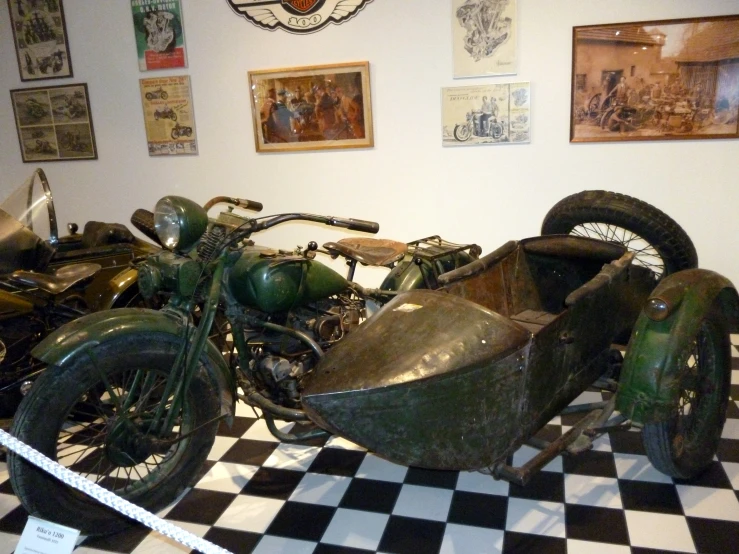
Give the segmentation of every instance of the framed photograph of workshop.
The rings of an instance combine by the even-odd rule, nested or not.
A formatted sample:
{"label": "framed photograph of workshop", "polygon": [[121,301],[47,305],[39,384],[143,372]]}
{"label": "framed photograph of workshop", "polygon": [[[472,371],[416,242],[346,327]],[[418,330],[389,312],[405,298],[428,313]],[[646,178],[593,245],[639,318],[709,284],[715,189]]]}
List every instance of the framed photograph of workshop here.
{"label": "framed photograph of workshop", "polygon": [[254,129],[256,152],[273,152],[372,147],[374,143],[371,106],[369,62],[361,62],[311,66],[285,69],[252,71],[248,73]]}
{"label": "framed photograph of workshop", "polygon": [[97,153],[88,93],[87,84],[73,84],[49,87],[18,89],[10,91],[23,162],[88,160],[97,158]]}
{"label": "framed photograph of workshop", "polygon": [[43,80],[69,77],[73,75],[62,2],[62,0],[48,0],[44,1],[28,0],[7,0],[16,53],[19,67],[21,81]]}
{"label": "framed photograph of workshop", "polygon": [[572,96],[570,142],[594,142],[739,138],[737,115],[739,107],[739,15],[582,26],[573,27]]}
{"label": "framed photograph of workshop", "polygon": [[453,71],[454,78],[474,77],[515,74],[517,70],[517,13],[516,0],[452,0],[452,25]]}

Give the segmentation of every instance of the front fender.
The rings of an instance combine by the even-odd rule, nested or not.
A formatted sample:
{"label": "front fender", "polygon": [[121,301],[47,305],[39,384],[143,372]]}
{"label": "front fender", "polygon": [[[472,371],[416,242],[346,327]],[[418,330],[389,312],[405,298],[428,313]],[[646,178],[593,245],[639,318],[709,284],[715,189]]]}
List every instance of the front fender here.
{"label": "front fender", "polygon": [[657,286],[650,297],[670,298],[676,307],[664,321],[653,321],[642,311],[633,330],[622,369],[617,398],[617,410],[637,424],[643,424],[664,421],[669,418],[679,394],[679,371],[684,365],[687,352],[686,344],[696,336],[703,318],[710,313],[724,320],[728,332],[736,332],[739,327],[739,297],[735,288],[729,280],[715,272],[701,269],[691,269],[678,272],[667,277]]}
{"label": "front fender", "polygon": [[[124,308],[89,314],[64,325],[53,332],[37,345],[32,351],[33,356],[49,365],[63,366],[80,353],[92,349],[105,342],[135,333],[150,332],[164,333],[180,338],[184,337],[184,325],[182,320],[176,313],[140,308]],[[209,339],[206,344],[207,370],[219,389],[222,415],[233,416],[236,394],[235,381],[220,351]]]}

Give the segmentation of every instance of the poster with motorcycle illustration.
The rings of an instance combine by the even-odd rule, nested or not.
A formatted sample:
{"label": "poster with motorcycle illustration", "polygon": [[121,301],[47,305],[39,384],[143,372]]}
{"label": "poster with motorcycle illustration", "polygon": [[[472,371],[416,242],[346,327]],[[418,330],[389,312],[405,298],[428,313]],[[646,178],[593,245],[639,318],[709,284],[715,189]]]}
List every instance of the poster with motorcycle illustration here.
{"label": "poster with motorcycle illustration", "polygon": [[73,75],[62,2],[62,0],[8,0],[10,19],[19,68],[21,81],[70,77]]}
{"label": "poster with motorcycle illustration", "polygon": [[167,76],[140,80],[140,86],[149,152],[149,156],[189,154],[196,154],[198,150],[195,130],[191,86],[189,76]]}
{"label": "poster with motorcycle illustration", "polygon": [[458,78],[495,75],[515,74],[517,70],[517,21],[516,0],[452,0],[453,77]]}
{"label": "poster with motorcycle illustration", "polygon": [[442,88],[442,142],[444,146],[456,146],[486,144],[519,143],[530,143],[530,107],[531,103],[529,82],[518,82],[487,85]]}
{"label": "poster with motorcycle illustration", "polygon": [[86,83],[40,88],[17,89],[10,91],[13,106],[23,162],[52,161],[65,161],[89,159],[98,159],[87,87]]}
{"label": "poster with motorcycle illustration", "polygon": [[131,6],[138,56],[139,69],[143,71],[186,67],[187,64],[181,4],[180,0],[131,0]]}

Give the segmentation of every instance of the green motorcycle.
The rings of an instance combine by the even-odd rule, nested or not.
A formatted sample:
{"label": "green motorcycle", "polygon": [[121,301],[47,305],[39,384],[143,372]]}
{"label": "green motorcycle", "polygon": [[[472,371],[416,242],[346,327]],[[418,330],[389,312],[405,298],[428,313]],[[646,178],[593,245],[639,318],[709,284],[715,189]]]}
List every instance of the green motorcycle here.
{"label": "green motorcycle", "polygon": [[[161,509],[195,478],[214,441],[219,423],[232,415],[237,398],[259,409],[276,436],[287,441],[304,440],[326,432],[313,427],[301,433],[284,434],[275,427],[274,418],[308,422],[301,405],[302,382],[327,351],[354,331],[370,312],[403,290],[437,287],[439,275],[475,260],[480,252],[479,246],[454,244],[433,236],[408,244],[359,236],[326,243],[321,250],[314,241],[290,253],[258,247],[249,239],[253,234],[286,222],[301,220],[375,234],[380,226],[374,222],[293,212],[259,219],[240,216],[233,208],[261,210],[261,203],[219,196],[202,207],[183,197],[167,196],[157,204],[154,217],[159,241],[167,249],[152,255],[138,267],[140,292],[147,298],[170,297],[163,310],[119,309],[83,317],[55,332],[33,354],[50,367],[33,386],[16,414],[12,434],[64,465],[129,500],[153,511]],[[110,533],[127,523],[117,514],[72,490],[11,454],[8,459],[14,488],[29,513],[77,528],[88,534]],[[352,281],[357,264],[392,267],[380,289],[367,289]],[[348,274],[346,278],[315,258],[318,252],[347,260]],[[227,203],[230,209],[209,220],[207,211],[217,203]]]}

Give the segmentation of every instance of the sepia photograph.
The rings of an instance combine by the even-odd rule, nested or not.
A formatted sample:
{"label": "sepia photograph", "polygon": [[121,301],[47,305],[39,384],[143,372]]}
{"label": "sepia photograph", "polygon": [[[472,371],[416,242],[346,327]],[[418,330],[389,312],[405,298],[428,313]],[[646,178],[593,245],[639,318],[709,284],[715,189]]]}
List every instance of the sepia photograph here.
{"label": "sepia photograph", "polygon": [[253,71],[249,73],[256,151],[263,152],[373,147],[372,117],[370,95],[369,62],[352,63],[314,66],[286,69]]}
{"label": "sepia photograph", "polygon": [[42,88],[17,89],[10,91],[16,122],[23,162],[97,159],[97,154],[87,87],[86,83]]}
{"label": "sepia photograph", "polygon": [[731,16],[573,27],[572,97],[570,141],[575,142],[601,142],[605,141],[734,138],[738,137],[737,112],[739,105],[739,15]]}

